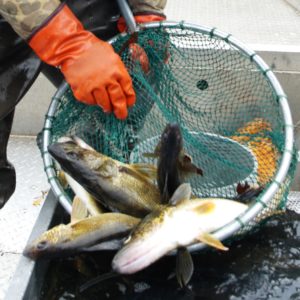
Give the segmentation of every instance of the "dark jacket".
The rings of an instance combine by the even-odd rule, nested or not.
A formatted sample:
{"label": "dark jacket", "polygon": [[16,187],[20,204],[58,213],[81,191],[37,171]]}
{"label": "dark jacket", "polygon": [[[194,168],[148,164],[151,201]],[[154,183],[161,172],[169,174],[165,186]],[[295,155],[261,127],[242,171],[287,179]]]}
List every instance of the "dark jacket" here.
{"label": "dark jacket", "polygon": [[[0,120],[4,118],[8,113],[12,111],[16,105],[22,98],[34,82],[40,71],[44,69],[44,66],[28,45],[16,34],[8,23],[0,16]],[[91,0],[87,1],[67,0],[66,2],[71,9],[84,25],[85,28],[91,31],[101,39],[106,40],[117,34],[117,21],[119,17],[119,10],[116,1],[106,0]],[[59,72],[54,68],[47,66],[46,76],[51,73],[50,77],[60,76]],[[48,72],[50,67],[52,72]]]}

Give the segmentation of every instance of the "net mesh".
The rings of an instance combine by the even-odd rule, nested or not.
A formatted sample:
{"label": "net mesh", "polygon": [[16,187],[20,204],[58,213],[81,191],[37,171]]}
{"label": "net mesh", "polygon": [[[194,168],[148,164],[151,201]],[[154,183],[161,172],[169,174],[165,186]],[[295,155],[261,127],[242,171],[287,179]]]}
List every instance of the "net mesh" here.
{"label": "net mesh", "polygon": [[[67,90],[60,99],[55,113],[51,130],[51,143],[55,142],[60,136],[77,135],[97,150],[118,160],[126,162],[147,162],[156,164],[156,160],[145,157],[144,153],[153,152],[167,123],[176,122],[181,126],[186,152],[192,157],[195,164],[203,170],[203,176],[193,176],[190,180],[194,193],[201,197],[211,197],[234,198],[237,194],[237,183],[267,187],[272,181],[282,158],[284,143],[284,122],[278,101],[278,97],[265,75],[251,59],[225,39],[184,28],[180,24],[176,27],[160,27],[142,30],[135,36],[134,45],[139,45],[147,53],[140,59],[135,59],[132,49],[132,35],[119,35],[113,44],[115,51],[120,54],[132,77],[137,97],[136,105],[130,109],[128,118],[123,122],[111,115],[104,114],[98,106],[87,106],[75,100],[71,91]],[[286,179],[273,199],[257,218],[246,225],[241,231],[244,232],[279,210],[284,210],[289,189],[294,174],[296,158],[293,153],[293,161]]]}

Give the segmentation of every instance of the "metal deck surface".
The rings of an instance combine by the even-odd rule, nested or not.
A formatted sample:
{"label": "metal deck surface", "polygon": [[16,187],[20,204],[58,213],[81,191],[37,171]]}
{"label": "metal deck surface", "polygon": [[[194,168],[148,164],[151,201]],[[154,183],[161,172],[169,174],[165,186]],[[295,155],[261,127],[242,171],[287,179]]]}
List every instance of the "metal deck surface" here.
{"label": "metal deck surface", "polygon": [[45,198],[45,192],[49,187],[43,168],[42,160],[38,149],[36,145],[35,137],[12,137],[9,142],[8,155],[9,159],[15,165],[17,176],[17,181],[16,190],[12,197],[0,211],[0,226],[1,230],[0,241],[0,263],[1,267],[0,276],[0,299],[3,299],[10,282],[23,251],[41,208]]}

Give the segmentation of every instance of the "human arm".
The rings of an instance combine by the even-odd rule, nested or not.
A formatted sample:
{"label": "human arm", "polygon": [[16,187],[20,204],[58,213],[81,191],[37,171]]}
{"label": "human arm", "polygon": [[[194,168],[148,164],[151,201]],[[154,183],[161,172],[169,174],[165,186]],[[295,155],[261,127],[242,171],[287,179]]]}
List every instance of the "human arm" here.
{"label": "human arm", "polygon": [[[42,0],[35,6],[31,7],[31,13],[26,17],[23,16],[24,8],[21,4],[28,4],[30,1],[18,0],[0,0],[0,12],[20,36],[27,40],[30,46],[39,57],[43,61],[50,65],[59,67],[73,91],[75,97],[79,100],[87,104],[98,105],[106,112],[114,112],[117,118],[122,119],[126,118],[128,113],[127,108],[135,103],[135,93],[133,89],[131,79],[125,67],[120,58],[114,51],[111,45],[99,39],[90,32],[85,30],[80,22],[67,6],[56,0]],[[48,10],[49,14],[44,13],[43,9],[46,5],[52,8]]]}

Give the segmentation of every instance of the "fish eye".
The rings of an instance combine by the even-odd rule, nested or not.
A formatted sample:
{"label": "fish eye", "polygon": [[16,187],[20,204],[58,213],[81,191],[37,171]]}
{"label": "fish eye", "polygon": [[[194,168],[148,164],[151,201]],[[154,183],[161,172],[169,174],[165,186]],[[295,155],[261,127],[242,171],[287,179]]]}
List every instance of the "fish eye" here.
{"label": "fish eye", "polygon": [[47,247],[48,243],[47,241],[42,241],[37,244],[37,249],[39,250],[43,250]]}
{"label": "fish eye", "polygon": [[78,154],[76,152],[72,151],[71,150],[68,154],[69,157],[75,159],[79,158],[78,157]]}

